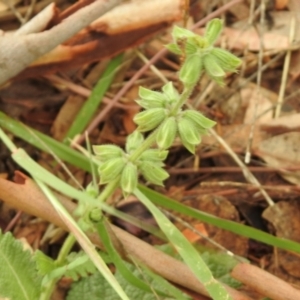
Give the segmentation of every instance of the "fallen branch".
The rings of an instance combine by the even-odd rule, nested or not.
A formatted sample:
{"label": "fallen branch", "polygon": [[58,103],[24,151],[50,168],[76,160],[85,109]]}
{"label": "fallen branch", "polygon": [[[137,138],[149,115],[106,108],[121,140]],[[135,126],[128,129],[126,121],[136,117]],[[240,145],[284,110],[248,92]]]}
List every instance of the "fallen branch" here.
{"label": "fallen branch", "polygon": [[[185,264],[167,255],[119,228],[112,225],[114,232],[119,239],[127,253],[151,269],[158,274],[170,281],[204,295],[208,295],[203,285],[198,281],[194,275]],[[17,171],[15,178],[16,183],[5,180],[0,178],[0,198],[10,206],[17,209],[46,220],[66,230],[67,228],[55,210],[51,205],[48,200],[31,179]],[[251,298],[230,287],[226,286],[226,288],[229,292],[234,300],[251,300]],[[76,205],[64,197],[58,196],[62,204],[71,212],[75,209]],[[97,234],[90,234],[89,236],[93,243],[100,248],[104,248]]]}

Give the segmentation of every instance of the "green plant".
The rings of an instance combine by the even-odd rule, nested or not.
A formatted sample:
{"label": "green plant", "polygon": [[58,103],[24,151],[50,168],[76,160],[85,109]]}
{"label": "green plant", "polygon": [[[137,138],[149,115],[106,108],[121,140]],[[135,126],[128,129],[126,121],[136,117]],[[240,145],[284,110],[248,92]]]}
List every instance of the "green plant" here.
{"label": "green plant", "polygon": [[[106,265],[106,261],[101,258],[85,234],[86,230],[93,230],[98,233],[108,252],[109,257],[126,280],[135,285],[145,292],[153,291],[159,295],[177,298],[187,298],[171,288],[162,288],[146,284],[133,274],[126,265],[112,242],[113,238],[109,225],[102,213],[105,206],[105,202],[120,186],[125,197],[132,193],[136,195],[151,212],[170,243],[175,247],[182,258],[205,287],[212,298],[218,300],[231,298],[225,288],[216,280],[196,249],[188,242],[180,232],[152,202],[138,185],[138,178],[141,174],[147,182],[158,185],[163,185],[163,181],[170,175],[162,167],[175,138],[179,138],[187,150],[194,154],[197,145],[201,142],[201,136],[216,123],[195,110],[186,108],[185,104],[203,73],[207,73],[211,79],[222,85],[226,71],[235,71],[241,60],[226,51],[213,46],[222,29],[222,21],[217,18],[208,23],[205,34],[201,37],[183,28],[175,27],[173,31],[173,43],[166,47],[170,50],[184,59],[178,75],[183,88],[180,93],[171,81],[164,85],[161,92],[153,91],[140,86],[138,103],[144,110],[135,116],[134,120],[138,127],[127,139],[125,149],[112,145],[96,145],[92,146],[95,156],[91,157],[93,165],[97,165],[102,189],[98,195],[98,188],[93,181],[85,191],[79,191],[69,186],[35,164],[23,151],[15,149],[2,132],[2,138],[14,153],[13,158],[23,167],[29,171],[54,207],[59,213],[72,234],[67,238],[59,256],[55,262],[38,252],[34,257],[39,270],[37,276],[41,282],[35,293],[40,293],[40,299],[49,299],[56,281],[63,275],[67,275],[77,279],[77,275],[84,276],[96,271],[90,265],[91,261],[122,299],[129,299],[124,290],[110,272]],[[76,223],[73,218],[58,201],[46,184],[56,189],[60,186],[63,193],[79,201],[74,215],[80,220]],[[68,255],[72,246],[77,239],[86,254],[73,257],[71,261]],[[149,132],[147,138],[143,137],[143,132]],[[91,169],[86,165],[84,169]],[[162,279],[158,279],[162,285]]]}

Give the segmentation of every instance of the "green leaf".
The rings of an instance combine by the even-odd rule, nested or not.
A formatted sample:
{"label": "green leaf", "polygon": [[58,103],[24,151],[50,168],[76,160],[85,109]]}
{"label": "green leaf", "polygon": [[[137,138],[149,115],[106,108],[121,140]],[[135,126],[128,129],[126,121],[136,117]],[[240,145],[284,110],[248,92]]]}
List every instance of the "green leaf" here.
{"label": "green leaf", "polygon": [[74,280],[78,280],[79,278],[86,277],[90,275],[96,273],[97,269],[94,264],[88,256],[87,254],[82,251],[78,252],[80,253],[71,252],[67,257],[67,262],[69,262],[62,267],[65,269],[64,276],[69,277],[70,277]]}
{"label": "green leaf", "polygon": [[[119,273],[128,281],[128,283],[144,291],[152,293],[151,289],[148,284],[141,280],[136,276],[133,273],[117,251],[114,244],[113,245],[114,236],[112,236],[112,230],[109,224],[106,219],[103,219],[102,222],[98,222],[95,226],[99,236],[104,245],[105,248],[112,260]],[[164,294],[160,291],[156,291],[160,294]]]}
{"label": "green leaf", "polygon": [[177,130],[177,125],[175,117],[168,117],[159,128],[157,133],[156,140],[157,143],[160,149],[168,149],[173,143],[176,136]]}
{"label": "green leaf", "polygon": [[176,249],[184,261],[197,278],[204,286],[208,292],[211,297],[216,300],[233,300],[227,292],[224,286],[222,285],[213,277],[211,272],[197,251],[193,246],[183,235],[178,229],[142,192],[137,188],[134,193],[138,198],[150,211],[161,229],[165,234],[168,239]]}
{"label": "green leaf", "polygon": [[41,290],[41,277],[38,275],[35,262],[32,256],[28,250],[24,250],[21,242],[13,238],[12,233],[0,234],[0,264],[1,268],[0,277],[0,296],[18,300],[38,300]]}
{"label": "green leaf", "polygon": [[113,180],[119,175],[120,175],[125,165],[125,163],[124,158],[114,158],[105,162],[100,166],[98,170],[100,175],[100,184],[104,184],[109,182]]}
{"label": "green leaf", "polygon": [[14,120],[6,115],[0,111],[0,126],[6,129],[13,134],[18,137],[37,148],[42,150],[48,153],[54,152],[61,160],[71,163],[79,168],[90,172],[91,170],[89,162],[89,159],[77,151],[62,143],[42,133],[27,126],[20,122]]}
{"label": "green leaf", "polygon": [[55,271],[59,271],[58,272],[61,270],[63,275],[67,277],[69,277],[76,281],[80,278],[86,277],[94,273],[98,270],[85,252],[81,251],[78,253],[73,252],[69,254],[67,258],[67,262],[62,266]]}
{"label": "green leaf", "polygon": [[[188,38],[184,43],[184,54],[187,56],[193,55],[197,53],[198,53],[199,47],[201,50],[204,46],[204,48],[208,45],[206,45],[204,40],[203,39],[203,38],[199,36],[195,36],[194,38]],[[201,42],[204,42],[204,43],[201,44]]]}
{"label": "green leaf", "polygon": [[[98,272],[93,275],[72,284],[69,292],[67,296],[66,300],[97,300],[101,299],[110,300],[119,300],[119,297],[110,286]],[[166,298],[159,297],[153,293],[148,292],[138,288],[133,285],[128,283],[127,278],[126,280],[117,269],[115,276],[118,281],[130,299],[135,300],[143,300],[172,299],[176,299],[181,300],[186,299],[192,299],[185,295],[181,291],[177,290],[177,297],[176,298],[171,296]],[[145,281],[145,283],[150,284],[153,289],[160,290],[165,290],[167,294],[172,295],[176,294],[174,291],[174,287],[166,281],[162,279],[160,280],[155,277],[150,276],[144,272],[141,275],[140,269],[136,268],[130,264],[125,262],[128,269],[132,274],[141,280]]]}
{"label": "green leaf", "polygon": [[119,147],[115,145],[93,145],[92,147],[94,152],[96,156],[101,162],[105,162],[108,160],[115,158],[122,157],[124,153],[124,151]]}
{"label": "green leaf", "polygon": [[145,179],[154,184],[158,185],[163,186],[163,181],[169,177],[169,174],[162,168],[158,165],[150,161],[142,161],[139,167],[140,172],[141,172]]}
{"label": "green leaf", "polygon": [[207,129],[212,128],[214,125],[215,127],[216,122],[207,118],[197,111],[189,109],[190,110],[185,110],[182,114],[182,118],[185,118],[193,122],[196,126]]}
{"label": "green leaf", "polygon": [[81,251],[82,252],[76,253],[70,253],[67,258],[65,263],[57,267],[45,274],[46,275],[43,281],[43,285],[47,285],[50,280],[54,279],[58,279],[63,276],[72,278],[75,281],[82,277],[86,277],[90,275],[95,273],[97,269],[93,263],[90,259],[85,253]]}
{"label": "green leaf", "polygon": [[166,116],[166,110],[162,108],[151,108],[153,109],[148,109],[135,115],[134,120],[133,118],[134,122],[138,125],[138,130],[142,132],[149,131],[155,128],[162,123],[162,122]]}
{"label": "green leaf", "polygon": [[82,132],[89,123],[92,117],[94,116],[95,112],[101,103],[106,92],[109,88],[113,80],[115,75],[119,68],[122,62],[123,54],[121,54],[111,60],[106,68],[101,77],[93,89],[91,94],[88,98],[84,103],[67,133],[65,139],[67,143],[69,142],[68,138],[72,139],[78,134]]}
{"label": "green leaf", "polygon": [[122,172],[121,179],[121,187],[124,193],[129,194],[137,187],[138,179],[138,174],[136,165],[130,162],[128,162],[125,166]]}
{"label": "green leaf", "polygon": [[165,150],[155,149],[150,148],[150,149],[145,150],[141,156],[140,156],[139,160],[143,161],[144,160],[156,162],[164,161],[167,157],[169,151]]}
{"label": "green leaf", "polygon": [[57,211],[69,230],[74,234],[74,236],[82,248],[92,261],[97,268],[109,283],[123,300],[129,300],[128,296],[124,292],[106,264],[100,256],[98,252],[96,251],[95,247],[86,235],[81,229],[76,222],[71,216],[64,206],[57,200],[51,191],[43,182],[36,178],[34,178],[37,184],[42,191]]}
{"label": "green leaf", "polygon": [[179,136],[183,144],[186,148],[193,153],[195,153],[190,150],[194,150],[189,146],[193,145],[197,145],[200,143],[201,139],[198,129],[196,127],[193,122],[188,119],[182,118],[181,118],[178,123]]}
{"label": "green leaf", "polygon": [[173,103],[178,101],[179,99],[179,94],[177,90],[174,87],[172,82],[169,82],[163,86],[162,89],[163,92],[169,103]]}
{"label": "green leaf", "polygon": [[135,150],[143,143],[144,139],[143,135],[138,131],[136,130],[128,136],[127,135],[126,144],[125,148],[127,153],[130,153]]}
{"label": "green leaf", "polygon": [[197,54],[187,57],[179,72],[179,77],[182,82],[188,85],[192,85],[198,81],[200,77],[200,76],[203,69],[202,57]]}
{"label": "green leaf", "polygon": [[223,69],[219,66],[218,62],[212,54],[208,54],[203,57],[203,61],[205,69],[209,76],[213,78],[223,78],[225,75],[225,73]]}
{"label": "green leaf", "polygon": [[164,46],[171,52],[178,55],[181,55],[182,53],[181,49],[179,48],[177,44],[173,43],[171,43]]}
{"label": "green leaf", "polygon": [[36,250],[34,257],[36,261],[36,266],[39,274],[43,276],[44,276],[52,271],[56,268],[55,261],[51,258],[39,250]]}
{"label": "green leaf", "polygon": [[213,48],[210,53],[213,55],[218,64],[224,71],[235,72],[237,67],[240,66],[242,61],[237,57],[231,53],[223,49],[219,48]]}
{"label": "green leaf", "polygon": [[180,40],[183,38],[187,39],[186,38],[190,37],[192,38],[196,36],[196,34],[189,30],[175,25],[173,28],[172,35],[175,41]]}
{"label": "green leaf", "polygon": [[164,101],[164,97],[162,93],[145,88],[141,86],[139,88],[139,97],[143,100],[147,100],[152,101],[156,103],[162,103]]}
{"label": "green leaf", "polygon": [[217,18],[215,19],[214,19],[209,22],[208,23],[206,27],[205,33],[205,37],[208,41],[210,45],[214,44],[215,42],[218,38],[223,28],[223,21]]}
{"label": "green leaf", "polygon": [[212,272],[213,276],[220,281],[234,288],[237,288],[241,286],[241,283],[230,276],[230,273],[235,266],[239,263],[237,259],[225,253],[211,252],[205,251],[207,252],[202,253],[202,257],[205,262]]}

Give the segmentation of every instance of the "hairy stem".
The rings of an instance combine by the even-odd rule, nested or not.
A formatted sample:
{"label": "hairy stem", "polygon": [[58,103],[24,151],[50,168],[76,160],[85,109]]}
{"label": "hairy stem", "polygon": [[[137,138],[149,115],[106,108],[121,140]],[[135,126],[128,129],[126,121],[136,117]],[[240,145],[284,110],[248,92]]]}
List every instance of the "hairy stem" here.
{"label": "hairy stem", "polygon": [[[73,234],[69,234],[67,238],[65,240],[60,251],[58,256],[56,260],[57,265],[58,265],[62,264],[71,250],[76,241],[75,236],[74,238]],[[57,281],[61,278],[54,278],[49,281],[48,280],[47,286],[45,286],[43,291],[39,299],[40,300],[49,300],[55,288]]]}

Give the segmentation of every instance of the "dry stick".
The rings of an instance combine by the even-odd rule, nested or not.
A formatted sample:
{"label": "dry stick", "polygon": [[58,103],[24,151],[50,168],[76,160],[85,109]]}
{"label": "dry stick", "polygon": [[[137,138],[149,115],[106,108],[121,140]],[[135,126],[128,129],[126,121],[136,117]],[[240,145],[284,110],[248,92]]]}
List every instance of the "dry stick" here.
{"label": "dry stick", "polygon": [[5,4],[9,7],[12,12],[19,21],[21,24],[25,23],[25,20],[24,19],[17,9],[15,8],[14,3],[11,2],[11,0],[4,0]]}
{"label": "dry stick", "polygon": [[41,11],[34,17],[29,21],[17,30],[14,34],[15,36],[28,35],[26,34],[36,33],[42,31],[49,23],[53,18],[55,14],[56,7],[54,3],[51,3]]}
{"label": "dry stick", "polygon": [[[221,181],[217,182],[201,182],[200,185],[202,187],[236,187],[249,189],[247,188],[253,188],[257,189],[257,187],[250,183],[246,183],[227,181]],[[269,185],[262,185],[263,188],[266,189],[282,191],[290,192],[294,190],[299,190],[299,188],[288,185],[284,185],[280,186],[280,185],[275,186]]]}
{"label": "dry stick", "polygon": [[271,206],[275,205],[273,201],[267,193],[261,186],[259,182],[256,178],[249,170],[247,167],[240,159],[232,150],[225,140],[220,137],[214,130],[210,129],[209,131],[217,140],[227,151],[228,153],[234,160],[239,166],[242,170],[243,174],[247,181],[253,184],[259,188],[259,190],[264,197],[267,202],[270,206]]}
{"label": "dry stick", "polygon": [[[171,174],[179,174],[208,173],[238,173],[242,172],[241,168],[239,167],[202,167],[197,169],[190,167],[192,168],[173,168],[167,169],[168,173]],[[277,172],[281,172],[286,173],[294,171],[299,171],[300,167],[288,167],[284,168],[272,167],[247,167],[249,171],[262,173]]]}
{"label": "dry stick", "polygon": [[[204,295],[208,295],[204,287],[185,264],[158,250],[147,243],[135,237],[112,224],[112,228],[116,236],[122,244],[128,255],[133,257],[138,261],[166,279],[177,284]],[[33,181],[17,171],[15,178],[18,184],[0,178],[0,197],[3,201],[8,203],[12,207],[25,212],[25,213],[36,216],[52,223],[66,230],[66,226],[56,211],[45,196],[39,189]],[[234,300],[249,300],[253,299],[232,288],[224,285]],[[56,196],[71,214],[76,209],[76,204],[61,196]],[[92,242],[103,250],[103,245],[99,239],[98,235],[94,233],[88,235]]]}
{"label": "dry stick", "polygon": [[31,0],[31,3],[27,11],[26,10],[26,14],[24,18],[24,23],[26,23],[28,21],[34,10],[34,8],[36,4],[36,0]]}
{"label": "dry stick", "polygon": [[2,66],[0,74],[0,85],[4,83],[9,79],[16,75],[38,58],[52,50],[57,46],[74,35],[87,26],[92,22],[122,2],[121,0],[98,0],[80,10],[64,20],[63,22],[46,31],[16,37],[7,35],[0,36],[0,63]]}
{"label": "dry stick", "polygon": [[[166,78],[162,73],[161,71],[157,69],[154,65],[150,65],[150,70],[160,79],[161,79],[162,82],[166,84],[167,83],[169,82]],[[145,55],[138,50],[135,51],[138,57],[146,64],[150,63],[149,62],[149,61],[145,56]]]}
{"label": "dry stick", "polygon": [[[98,126],[98,125],[113,107],[122,96],[132,87],[136,80],[140,78],[140,77],[145,71],[149,69],[149,67],[157,61],[169,51],[165,48],[158,52],[151,58],[147,64],[143,65],[143,67],[137,71],[134,75],[123,87],[115,96],[112,100],[111,103],[104,108],[89,125],[86,130],[89,133]],[[197,28],[206,24],[210,20],[218,16],[231,7],[243,1],[241,0],[233,0],[228,3],[224,5],[197,23],[192,27],[193,30]],[[85,140],[85,135],[81,134],[81,135],[73,140],[77,143],[81,143]]]}
{"label": "dry stick", "polygon": [[[42,10],[47,6],[54,2],[53,0],[40,0],[42,1],[38,1],[34,7],[33,13],[38,13]],[[5,11],[0,11],[0,18],[1,22],[15,20],[15,16],[11,10],[7,10]],[[23,14],[25,15],[31,4],[27,5],[25,5],[19,8],[18,9],[19,13]],[[66,1],[64,0],[55,0],[56,7],[57,6]],[[9,2],[12,0],[6,0]],[[4,0],[0,0],[2,1]]]}
{"label": "dry stick", "polygon": [[[286,54],[284,64],[282,78],[280,88],[277,105],[274,118],[278,118],[279,117],[284,98],[285,90],[287,82],[288,72],[290,66],[291,54],[291,50],[288,50]],[[294,15],[291,20],[290,29],[289,42],[291,46],[291,42],[292,43],[295,36],[295,32],[296,22]]]}
{"label": "dry stick", "polygon": [[274,300],[300,300],[300,291],[284,281],[261,269],[255,266],[245,263],[241,263],[236,266],[231,272],[231,276],[256,291],[260,294],[268,297]]}
{"label": "dry stick", "polygon": [[[54,83],[59,83],[57,84],[63,85],[71,91],[79,95],[84,97],[88,97],[91,95],[92,91],[89,89],[85,87],[78,84],[76,84],[69,80],[64,79],[56,75],[44,75],[43,77],[50,81]],[[126,110],[130,109],[131,108],[135,108],[139,106],[137,105],[125,105],[120,103],[116,103],[116,107]],[[107,97],[103,97],[103,102],[108,105],[111,101],[111,99]]]}
{"label": "dry stick", "polygon": [[260,49],[259,48],[258,61],[258,67],[257,82],[256,93],[257,97],[255,99],[254,113],[253,114],[251,123],[251,127],[249,135],[249,139],[247,144],[245,156],[245,162],[247,165],[250,161],[251,157],[251,148],[254,134],[254,130],[255,126],[257,112],[259,99],[261,98],[261,79],[262,75],[263,57],[263,51],[264,47],[263,40],[263,29],[265,18],[265,1],[267,0],[262,0],[260,6],[260,23],[261,27],[259,31]]}

